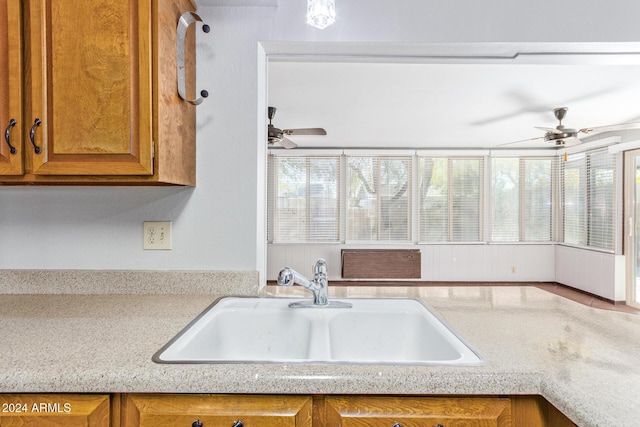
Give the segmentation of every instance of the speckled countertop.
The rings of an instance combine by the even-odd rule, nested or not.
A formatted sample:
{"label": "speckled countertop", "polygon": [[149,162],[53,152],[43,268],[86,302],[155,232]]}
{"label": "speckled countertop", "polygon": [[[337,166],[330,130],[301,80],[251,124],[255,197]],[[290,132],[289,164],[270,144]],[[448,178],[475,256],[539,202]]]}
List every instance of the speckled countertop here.
{"label": "speckled countertop", "polygon": [[[435,310],[488,360],[487,365],[476,367],[457,367],[303,364],[177,365],[155,364],[150,358],[155,352],[216,299],[217,295],[0,295],[0,392],[161,392],[345,394],[540,394],[580,426],[637,426],[640,419],[640,316],[590,308],[533,287],[411,287],[403,288],[335,287],[330,294],[341,298],[371,296],[420,298]],[[291,294],[291,290],[267,289],[270,295]]]}

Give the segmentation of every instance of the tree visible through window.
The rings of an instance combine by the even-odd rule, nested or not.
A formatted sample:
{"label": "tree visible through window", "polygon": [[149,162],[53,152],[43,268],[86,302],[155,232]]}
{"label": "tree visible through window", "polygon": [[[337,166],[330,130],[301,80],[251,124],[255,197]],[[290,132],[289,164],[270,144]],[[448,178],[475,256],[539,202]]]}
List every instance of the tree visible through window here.
{"label": "tree visible through window", "polygon": [[339,183],[340,157],[295,157],[271,156],[273,180],[270,186],[270,207],[268,211],[268,233],[271,242],[339,241],[340,206]]}
{"label": "tree visible through window", "polygon": [[347,190],[347,240],[364,241],[406,241],[411,239],[411,191],[410,187],[411,179],[411,157],[396,158],[388,157],[348,157]]}
{"label": "tree visible through window", "polygon": [[[508,157],[363,156],[340,155],[324,156],[285,155],[269,156],[267,221],[268,239],[271,243],[343,242],[479,242],[552,241],[554,163],[558,158]],[[606,152],[573,154],[562,167],[564,242],[608,248],[613,246],[614,191],[615,159]],[[491,160],[490,194],[485,196],[484,164]],[[484,236],[485,212],[489,213],[489,235]],[[413,230],[414,214],[418,230]]]}
{"label": "tree visible through window", "polygon": [[474,242],[482,240],[483,162],[483,158],[454,158],[420,157],[420,181],[419,186],[420,240],[426,242]]}
{"label": "tree visible through window", "polygon": [[534,158],[498,157],[492,159],[491,208],[491,241],[552,241],[552,158]]}

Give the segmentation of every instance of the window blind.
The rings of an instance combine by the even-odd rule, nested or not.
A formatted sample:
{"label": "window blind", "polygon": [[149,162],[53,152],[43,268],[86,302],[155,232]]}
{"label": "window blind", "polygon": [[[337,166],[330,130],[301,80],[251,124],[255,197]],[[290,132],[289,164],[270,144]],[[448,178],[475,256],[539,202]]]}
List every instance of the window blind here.
{"label": "window blind", "polygon": [[614,231],[615,207],[615,181],[616,159],[615,154],[612,154],[605,150],[590,153],[587,157],[588,161],[589,179],[587,188],[588,190],[588,241],[590,246],[614,250],[615,229]]}
{"label": "window blind", "polygon": [[521,186],[521,192],[525,196],[521,199],[522,213],[522,221],[521,240],[526,241],[553,241],[553,189],[554,159],[550,158],[535,159],[531,158],[521,159],[521,168],[523,171],[524,180]]}
{"label": "window blind", "polygon": [[482,237],[482,217],[484,162],[482,158],[457,158],[419,157],[420,172],[419,185],[420,240],[426,242],[469,241],[480,241]]}
{"label": "window blind", "polygon": [[411,239],[411,187],[412,161],[411,157],[363,157],[347,156],[347,182],[346,186],[347,198],[347,240],[360,241],[407,241]]}
{"label": "window blind", "polygon": [[552,172],[553,160],[549,158],[493,158],[491,174],[492,178],[491,213],[491,241],[552,241]]}
{"label": "window blind", "polygon": [[615,183],[616,161],[615,154],[610,153],[606,150],[596,150],[569,155],[561,164],[563,227],[563,241],[567,243],[613,250],[615,237],[614,223],[615,215]]}
{"label": "window blind", "polygon": [[340,238],[340,156],[325,156],[311,157],[270,155],[269,160],[269,175],[267,217],[268,221],[267,233],[269,242],[337,242]]}
{"label": "window blind", "polygon": [[493,158],[491,168],[492,183],[491,210],[491,237],[493,241],[520,241],[520,158]]}

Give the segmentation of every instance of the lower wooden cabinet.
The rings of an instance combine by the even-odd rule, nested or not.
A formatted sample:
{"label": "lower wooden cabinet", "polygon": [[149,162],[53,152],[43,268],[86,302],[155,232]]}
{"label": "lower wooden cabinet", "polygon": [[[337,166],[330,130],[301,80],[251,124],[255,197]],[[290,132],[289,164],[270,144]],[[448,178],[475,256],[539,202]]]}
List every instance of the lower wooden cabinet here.
{"label": "lower wooden cabinet", "polygon": [[0,394],[0,427],[26,426],[49,427],[110,427],[110,395],[57,394]]}
{"label": "lower wooden cabinet", "polygon": [[123,395],[121,402],[121,427],[270,427],[312,427],[312,419],[313,399],[308,396],[264,396],[242,395],[140,395]]}
{"label": "lower wooden cabinet", "polygon": [[36,426],[43,427],[303,427],[575,427],[573,423],[543,398],[539,396],[386,396],[264,395],[160,394],[116,394],[112,395],[76,394],[0,394],[0,427]]}
{"label": "lower wooden cabinet", "polygon": [[511,427],[511,403],[509,398],[459,397],[371,397],[365,396],[357,397],[345,396],[341,397],[326,397],[324,426],[359,427],[433,427],[437,426],[446,427],[462,426],[467,427]]}

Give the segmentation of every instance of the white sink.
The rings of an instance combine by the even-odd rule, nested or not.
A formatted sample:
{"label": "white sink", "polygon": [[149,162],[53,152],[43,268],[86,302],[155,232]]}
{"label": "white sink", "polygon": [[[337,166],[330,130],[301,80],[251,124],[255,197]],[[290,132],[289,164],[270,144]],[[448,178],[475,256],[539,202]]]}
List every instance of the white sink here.
{"label": "white sink", "polygon": [[362,363],[445,365],[479,365],[484,361],[440,319],[418,300],[408,299],[347,299],[353,308],[290,308],[289,303],[295,300],[287,298],[260,298],[226,297],[217,301],[154,355],[153,360],[158,363]]}

